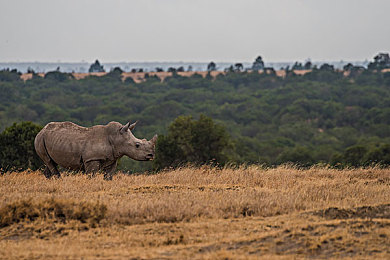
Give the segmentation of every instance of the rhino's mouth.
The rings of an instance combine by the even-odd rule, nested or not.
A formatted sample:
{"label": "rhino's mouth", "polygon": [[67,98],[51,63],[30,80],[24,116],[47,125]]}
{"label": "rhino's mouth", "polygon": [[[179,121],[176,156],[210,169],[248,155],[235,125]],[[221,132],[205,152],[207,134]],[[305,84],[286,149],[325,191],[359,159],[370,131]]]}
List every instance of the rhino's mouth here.
{"label": "rhino's mouth", "polygon": [[154,159],[154,155],[152,154],[148,154],[145,158],[145,160],[153,160]]}

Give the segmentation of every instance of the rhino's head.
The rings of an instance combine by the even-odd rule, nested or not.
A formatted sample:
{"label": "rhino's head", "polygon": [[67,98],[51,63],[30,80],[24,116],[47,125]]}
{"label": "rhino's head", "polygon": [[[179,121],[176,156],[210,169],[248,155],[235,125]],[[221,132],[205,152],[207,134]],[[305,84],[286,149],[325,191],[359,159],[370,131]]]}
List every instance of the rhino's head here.
{"label": "rhino's head", "polygon": [[154,159],[155,151],[155,146],[157,139],[157,134],[151,140],[141,139],[143,140],[137,138],[132,134],[131,130],[133,130],[137,122],[130,124],[130,122],[125,125],[119,128],[119,131],[116,136],[115,145],[116,150],[122,155],[126,155],[131,158],[135,160],[143,161],[152,160]]}

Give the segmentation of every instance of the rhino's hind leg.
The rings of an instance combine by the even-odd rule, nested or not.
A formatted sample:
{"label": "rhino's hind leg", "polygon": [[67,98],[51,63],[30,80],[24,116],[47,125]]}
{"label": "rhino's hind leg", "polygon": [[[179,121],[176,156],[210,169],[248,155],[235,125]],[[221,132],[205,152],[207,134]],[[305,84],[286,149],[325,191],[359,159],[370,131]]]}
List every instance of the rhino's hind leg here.
{"label": "rhino's hind leg", "polygon": [[54,176],[58,178],[62,177],[61,176],[57,168],[57,164],[51,159],[47,153],[43,153],[45,154],[38,154],[46,165],[45,169],[43,173],[45,176],[48,179]]}
{"label": "rhino's hind leg", "polygon": [[51,179],[52,174],[47,166],[46,166],[43,173],[45,177],[49,179],[50,177]]}
{"label": "rhino's hind leg", "polygon": [[45,164],[48,165],[45,168],[43,173],[45,177],[49,179],[54,176],[54,177],[58,178],[62,177],[61,176],[55,164],[51,162]]}
{"label": "rhino's hind leg", "polygon": [[36,138],[34,143],[35,149],[38,155],[42,160],[45,163],[46,167],[43,173],[47,179],[51,178],[53,175],[60,178],[60,174],[57,168],[57,165],[52,159],[49,155],[47,150],[45,144],[44,140],[41,134],[39,133]]}

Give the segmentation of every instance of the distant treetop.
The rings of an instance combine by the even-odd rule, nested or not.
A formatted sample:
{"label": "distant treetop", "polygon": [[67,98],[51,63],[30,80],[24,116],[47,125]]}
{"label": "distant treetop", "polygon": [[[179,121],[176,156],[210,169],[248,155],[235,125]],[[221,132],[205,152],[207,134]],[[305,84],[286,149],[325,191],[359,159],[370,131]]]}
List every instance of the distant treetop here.
{"label": "distant treetop", "polygon": [[253,63],[252,68],[252,70],[256,71],[261,70],[265,69],[264,68],[264,63],[261,56],[258,56]]}
{"label": "distant treetop", "polygon": [[207,67],[207,71],[215,71],[216,69],[216,65],[213,61],[209,63]]}
{"label": "distant treetop", "polygon": [[389,53],[378,53],[374,58],[374,62],[372,62],[368,65],[368,69],[376,69],[380,70],[383,69],[390,68],[390,58]]}
{"label": "distant treetop", "polygon": [[92,63],[89,69],[89,73],[94,72],[105,72],[105,71],[103,67],[97,59],[93,65]]}

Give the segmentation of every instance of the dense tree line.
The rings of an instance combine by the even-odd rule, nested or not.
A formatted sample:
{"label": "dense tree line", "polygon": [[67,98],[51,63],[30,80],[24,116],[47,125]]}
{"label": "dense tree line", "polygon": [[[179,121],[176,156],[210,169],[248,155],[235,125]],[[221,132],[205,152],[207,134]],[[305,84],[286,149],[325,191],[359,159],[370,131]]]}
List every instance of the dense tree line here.
{"label": "dense tree line", "polygon": [[[80,80],[74,79],[71,74],[62,73],[58,71],[47,73],[43,79],[35,74],[31,80],[21,81],[18,71],[0,71],[0,125],[2,130],[16,122],[31,121],[43,126],[48,122],[69,120],[84,126],[107,123],[111,121],[127,122],[129,120],[140,120],[140,127],[135,131],[136,136],[150,138],[156,133],[170,137],[169,126],[179,115],[191,116],[196,119],[202,114],[213,119],[217,125],[223,125],[231,137],[232,142],[230,159],[239,163],[263,163],[272,165],[290,161],[307,165],[319,162],[338,164],[362,165],[377,162],[389,165],[390,123],[390,73],[383,73],[374,69],[347,67],[348,71],[339,71],[326,64],[301,76],[287,70],[284,78],[276,76],[273,70],[263,73],[232,70],[213,78],[209,75],[205,78],[196,74],[190,77],[181,77],[176,73],[162,82],[159,78],[151,76],[141,83],[135,83],[131,80],[122,81],[120,71],[113,71],[102,77],[90,76]],[[122,160],[121,167],[129,167],[130,161]]]}

